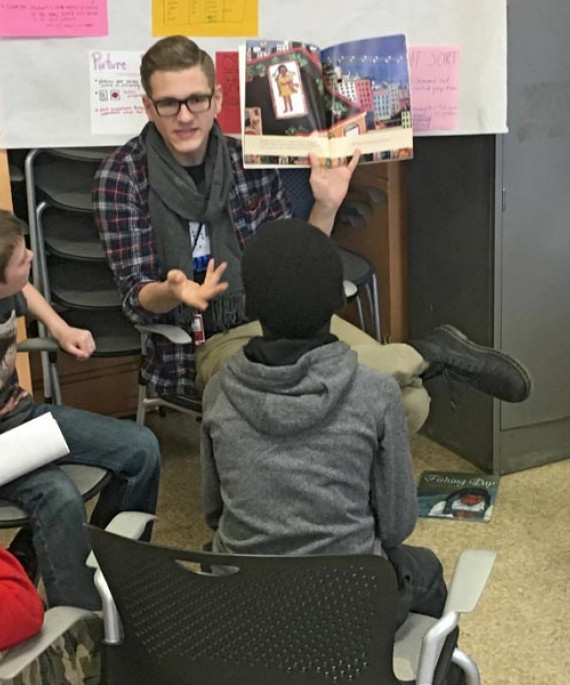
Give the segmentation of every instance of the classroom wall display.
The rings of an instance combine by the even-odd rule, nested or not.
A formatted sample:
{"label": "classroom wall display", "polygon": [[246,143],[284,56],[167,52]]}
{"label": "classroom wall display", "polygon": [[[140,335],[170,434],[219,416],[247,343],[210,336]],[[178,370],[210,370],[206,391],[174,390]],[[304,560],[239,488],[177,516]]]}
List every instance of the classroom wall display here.
{"label": "classroom wall display", "polygon": [[[347,3],[340,0],[289,0],[285,3],[274,0],[259,0],[259,32],[257,37],[275,40],[295,40],[326,45],[383,34],[406,34],[408,45],[435,46],[450,46],[454,54],[460,54],[459,95],[456,127],[451,130],[417,130],[416,135],[501,133],[506,131],[506,0],[431,0],[425,3],[414,0],[361,0],[357,3]],[[144,52],[157,38],[152,35],[152,0],[108,0],[108,35],[64,38],[0,38],[0,148],[119,145],[139,130],[110,132],[105,125],[93,129],[91,119],[92,97],[91,71],[93,50],[101,54],[100,64],[105,64],[105,54],[123,51]],[[232,51],[245,42],[242,37],[196,37],[197,43],[214,57],[217,51]],[[117,60],[109,59],[109,70]]]}

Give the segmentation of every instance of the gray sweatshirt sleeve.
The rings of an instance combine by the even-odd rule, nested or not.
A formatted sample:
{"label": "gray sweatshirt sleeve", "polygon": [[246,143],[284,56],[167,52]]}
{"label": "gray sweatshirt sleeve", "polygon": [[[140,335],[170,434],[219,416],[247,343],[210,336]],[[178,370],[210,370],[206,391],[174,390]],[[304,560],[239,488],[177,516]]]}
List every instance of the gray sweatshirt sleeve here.
{"label": "gray sweatshirt sleeve", "polygon": [[213,530],[217,530],[223,507],[223,503],[220,490],[220,480],[213,452],[213,447],[210,435],[208,419],[217,394],[219,377],[214,377],[208,384],[204,394],[203,403],[204,412],[201,424],[201,461],[202,483],[202,495],[205,518],[207,525]]}
{"label": "gray sweatshirt sleeve", "polygon": [[379,435],[378,452],[372,470],[372,487],[371,498],[376,517],[377,534],[385,549],[401,543],[410,535],[415,526],[418,514],[417,491],[413,471],[407,427],[400,391],[395,381],[391,380],[383,389],[383,396],[385,400],[385,409],[383,420],[379,424]]}

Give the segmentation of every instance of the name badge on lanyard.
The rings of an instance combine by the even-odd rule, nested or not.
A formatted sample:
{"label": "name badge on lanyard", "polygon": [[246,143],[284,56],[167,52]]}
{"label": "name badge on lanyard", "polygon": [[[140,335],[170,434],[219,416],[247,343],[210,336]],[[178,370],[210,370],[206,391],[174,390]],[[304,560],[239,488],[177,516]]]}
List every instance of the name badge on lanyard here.
{"label": "name badge on lanyard", "polygon": [[[208,262],[211,256],[211,252],[209,236],[204,223],[190,221],[189,226],[193,266],[193,272],[196,274],[203,274],[206,270]],[[195,346],[199,346],[205,343],[205,333],[202,314],[197,311],[194,314],[191,325],[192,335]]]}
{"label": "name badge on lanyard", "polygon": [[211,257],[211,247],[208,232],[204,223],[191,221],[189,223],[189,230],[191,243],[193,266],[194,273],[205,273],[208,262]]}

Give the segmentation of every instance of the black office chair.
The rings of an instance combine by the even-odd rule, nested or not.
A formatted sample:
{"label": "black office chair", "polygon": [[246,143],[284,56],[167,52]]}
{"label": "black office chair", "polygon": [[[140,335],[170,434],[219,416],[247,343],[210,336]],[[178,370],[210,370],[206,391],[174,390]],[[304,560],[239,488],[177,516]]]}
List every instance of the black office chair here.
{"label": "black office chair", "polygon": [[[350,291],[345,288],[346,301],[356,301],[360,329],[365,330],[365,321],[361,298],[361,294],[365,294],[373,326],[373,335],[377,341],[381,341],[381,327],[377,276],[373,264],[364,257],[339,245],[339,250],[343,265],[343,275],[345,282],[353,284],[355,289]],[[307,220],[315,200],[309,182],[310,168],[283,168],[279,173],[293,208],[294,216]],[[373,204],[383,201],[383,194],[378,190],[359,187],[357,192],[350,193],[339,209],[337,220],[352,225],[365,226],[366,216],[371,213]]]}
{"label": "black office chair", "polygon": [[[33,283],[49,302],[62,308],[61,315],[72,326],[89,329],[92,333],[97,347],[93,357],[114,357],[134,355],[140,352],[140,335],[122,313],[120,297],[106,260],[92,214],[91,183],[99,164],[114,148],[42,148],[30,150],[25,161],[25,174],[31,248],[34,252]],[[51,364],[45,352],[42,357],[44,383],[44,394],[47,400],[60,405],[61,399],[56,366]],[[45,329],[40,325],[40,335],[46,335]]]}
{"label": "black office chair", "polygon": [[105,621],[105,685],[167,683],[171,685],[322,685],[394,685],[417,682],[426,685],[445,683],[452,660],[463,668],[469,685],[479,684],[476,664],[456,648],[459,612],[472,610],[477,602],[493,565],[494,553],[471,549],[461,561],[468,568],[467,599],[457,600],[458,582],[454,579],[453,603],[441,620],[413,614],[396,633],[395,614],[398,594],[394,571],[389,562],[379,556],[327,556],[293,557],[226,555],[181,550],[130,541],[89,526],[89,536],[99,567],[94,580],[102,598]]}

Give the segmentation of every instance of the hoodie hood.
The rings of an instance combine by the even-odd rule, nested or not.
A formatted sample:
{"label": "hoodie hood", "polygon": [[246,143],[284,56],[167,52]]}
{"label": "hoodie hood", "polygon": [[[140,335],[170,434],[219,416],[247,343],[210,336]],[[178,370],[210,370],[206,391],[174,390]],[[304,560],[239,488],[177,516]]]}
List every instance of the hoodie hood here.
{"label": "hoodie hood", "polygon": [[334,412],[354,380],[358,364],[357,355],[339,341],[315,348],[304,354],[294,364],[282,366],[270,366],[248,360],[243,350],[239,350],[226,364],[221,379],[221,384],[226,396],[238,413],[259,432],[279,436],[299,433],[318,424]]}

